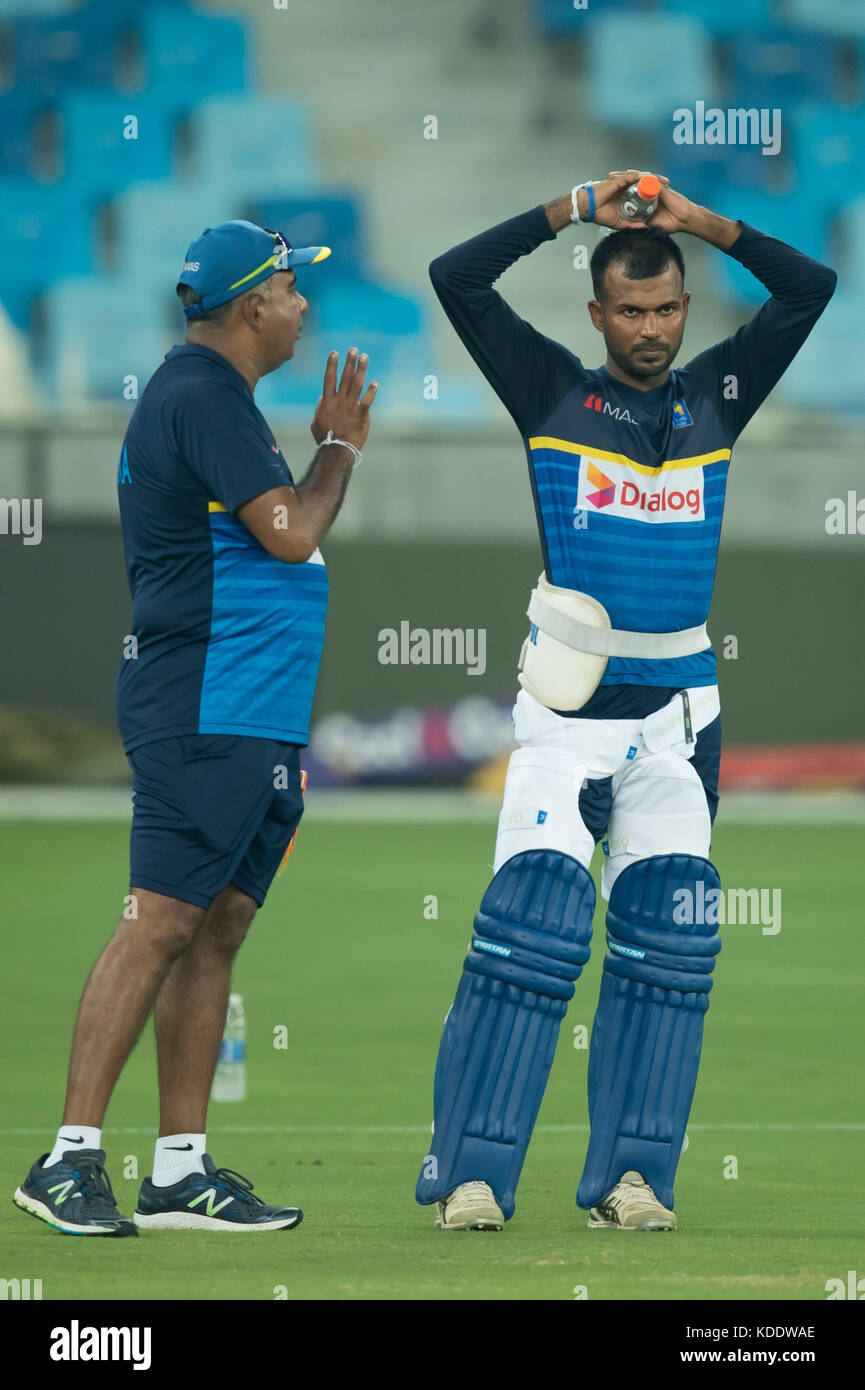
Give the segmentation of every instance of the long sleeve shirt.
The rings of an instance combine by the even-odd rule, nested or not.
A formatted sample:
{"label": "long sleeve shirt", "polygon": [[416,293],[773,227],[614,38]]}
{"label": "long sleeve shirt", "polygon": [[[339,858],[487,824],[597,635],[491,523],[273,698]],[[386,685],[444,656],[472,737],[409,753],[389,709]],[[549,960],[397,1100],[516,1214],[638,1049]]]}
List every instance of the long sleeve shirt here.
{"label": "long sleeve shirt", "polygon": [[[670,373],[662,385],[646,391],[621,382],[603,367],[588,368],[570,351],[520,318],[492,286],[513,262],[555,237],[541,205],[458,245],[432,262],[429,273],[438,298],[461,340],[513,418],[524,442],[547,579],[554,585],[590,594],[607,608],[613,627],[640,632],[671,632],[698,626],[707,620],[714,581],[729,462],[735,440],[791,362],[830,299],[837,279],[834,271],[784,243],[745,224],[728,253],[759,278],[771,296],[744,327]],[[716,683],[716,657],[710,647],[696,655],[662,661],[610,658],[599,690],[579,715],[614,718],[650,713],[676,689]]]}

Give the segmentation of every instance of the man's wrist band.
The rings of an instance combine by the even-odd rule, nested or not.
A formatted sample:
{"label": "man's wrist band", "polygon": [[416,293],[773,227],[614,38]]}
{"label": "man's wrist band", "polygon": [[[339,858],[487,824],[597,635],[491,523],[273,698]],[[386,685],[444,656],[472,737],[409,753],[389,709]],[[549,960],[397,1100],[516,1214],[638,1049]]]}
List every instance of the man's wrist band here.
{"label": "man's wrist band", "polygon": [[362,451],[348,441],[333,436],[332,430],[329,430],[327,435],[321,442],[319,448],[332,444],[339,445],[350,450],[354,454],[353,468],[359,465],[362,459]]}
{"label": "man's wrist band", "polygon": [[[595,210],[595,197],[592,182],[585,182],[574,187],[571,194],[572,208],[571,222],[578,224],[582,222],[593,222]],[[580,189],[585,189],[587,196],[587,215],[584,219],[580,216],[577,196]]]}

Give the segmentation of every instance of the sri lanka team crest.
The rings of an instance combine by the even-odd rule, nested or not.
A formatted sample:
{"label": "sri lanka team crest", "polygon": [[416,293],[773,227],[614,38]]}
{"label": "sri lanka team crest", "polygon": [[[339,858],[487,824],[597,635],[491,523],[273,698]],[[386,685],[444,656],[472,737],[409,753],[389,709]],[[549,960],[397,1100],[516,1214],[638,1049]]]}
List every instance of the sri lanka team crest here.
{"label": "sri lanka team crest", "polygon": [[671,409],[673,429],[680,428],[692,425],[693,421],[683,401],[677,400],[672,403]]}
{"label": "sri lanka team crest", "polygon": [[701,467],[666,467],[655,473],[639,471],[627,461],[597,460],[581,454],[577,506],[578,510],[603,511],[605,515],[631,519],[644,522],[665,523],[701,521],[705,519],[703,471]]}

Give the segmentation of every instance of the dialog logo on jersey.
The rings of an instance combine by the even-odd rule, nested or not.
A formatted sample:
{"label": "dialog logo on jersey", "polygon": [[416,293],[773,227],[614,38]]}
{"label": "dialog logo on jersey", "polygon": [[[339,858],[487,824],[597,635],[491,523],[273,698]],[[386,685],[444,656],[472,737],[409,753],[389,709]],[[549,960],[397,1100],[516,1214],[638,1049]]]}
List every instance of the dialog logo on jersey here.
{"label": "dialog logo on jersey", "polygon": [[703,472],[701,468],[667,468],[654,475],[644,474],[625,463],[597,460],[581,454],[577,507],[604,511],[604,515],[626,518],[649,523],[677,523],[705,520]]}
{"label": "dialog logo on jersey", "polygon": [[587,462],[587,474],[589,483],[593,484],[598,489],[588,494],[586,500],[599,509],[612,504],[615,500],[615,484],[610,480],[590,458]]}

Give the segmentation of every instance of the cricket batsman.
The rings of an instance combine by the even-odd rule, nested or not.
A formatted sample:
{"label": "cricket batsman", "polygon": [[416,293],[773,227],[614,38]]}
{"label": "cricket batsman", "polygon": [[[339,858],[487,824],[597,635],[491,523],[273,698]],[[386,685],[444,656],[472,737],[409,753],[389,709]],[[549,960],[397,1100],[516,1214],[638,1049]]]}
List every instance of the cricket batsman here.
{"label": "cricket batsman", "polygon": [[[437,1229],[501,1229],[514,1212],[516,1188],[554,1055],[560,1024],[589,951],[596,892],[588,869],[595,845],[602,840],[607,947],[589,1054],[588,1094],[591,1135],[576,1199],[591,1229],[676,1230],[673,1187],[697,1076],[712,970],[721,942],[717,931],[718,873],[709,858],[711,829],[717,807],[721,728],[716,661],[706,630],[732,446],[808,336],[835,289],[836,273],[788,245],[693,203],[661,180],[660,201],[646,222],[622,222],[618,201],[640,171],[614,173],[483,232],[433,261],[431,282],[455,330],[517,424],[525,446],[545,568],[530,598],[514,716],[517,749],[509,760],[491,883],[483,896],[455,1000],[446,1019],[434,1077],[434,1135],[416,1187],[417,1202],[437,1205]],[[590,220],[609,230],[592,253],[590,319],[605,340],[606,362],[593,369],[519,317],[492,286],[509,266],[574,224]],[[753,318],[731,336],[675,369],[690,304],[677,232],[699,237],[751,270],[770,294]]]}
{"label": "cricket batsman", "polygon": [[[138,1235],[138,1230],[271,1231],[297,1227],[303,1215],[297,1207],[266,1205],[245,1176],[216,1165],[206,1151],[206,1110],[226,1017],[232,962],[296,832],[303,810],[300,750],[305,745],[323,641],[328,585],[319,544],[334,521],[368,433],[376,382],[364,389],[368,358],[352,347],[338,380],[338,353],[330,352],[311,429],[317,450],[302,480],[295,479],[253,397],[257,382],[293,357],[308,304],[296,282],[296,269],[328,257],[328,247],[293,248],[282,235],[240,220],[206,229],[188,249],[177,289],[188,325],[185,345],[174,347],[149,381],[128,426],[118,469],[118,494],[133,615],[117,685],[117,720],[134,777],[129,911],[93,966],[81,1000],[73,1040],[63,1121],[51,1151],[37,1160],[13,1198],[18,1207],[65,1234],[105,1237]],[[133,1220],[119,1214],[105,1167],[100,1131],[110,1095],[152,1008],[157,1042],[160,1121],[152,1174],[143,1179]]]}

